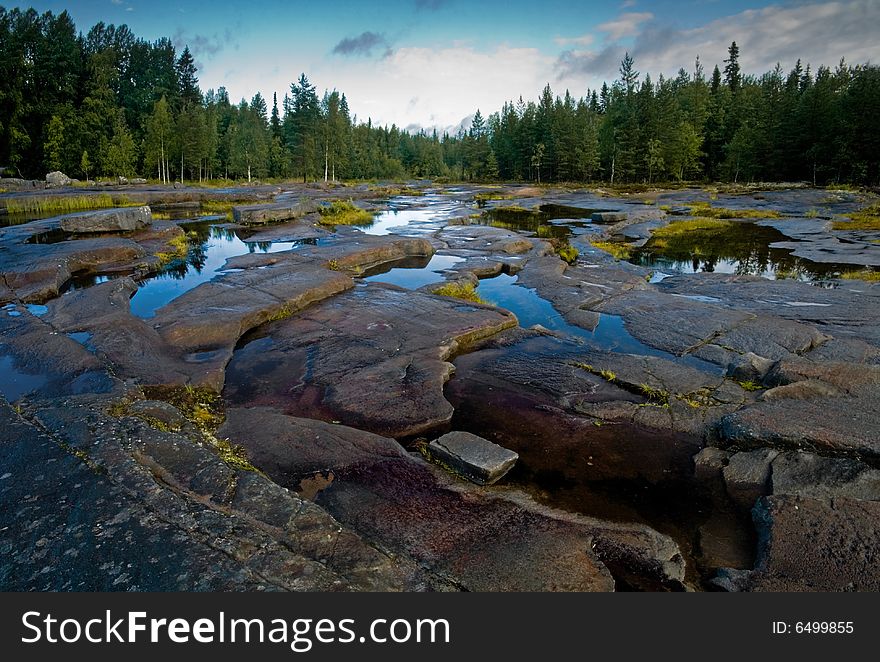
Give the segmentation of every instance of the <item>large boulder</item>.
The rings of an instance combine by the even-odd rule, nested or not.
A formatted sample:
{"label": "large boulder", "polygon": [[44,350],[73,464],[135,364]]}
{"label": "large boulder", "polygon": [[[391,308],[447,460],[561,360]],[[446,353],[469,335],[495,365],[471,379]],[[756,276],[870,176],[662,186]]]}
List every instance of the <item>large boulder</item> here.
{"label": "large boulder", "polygon": [[60,220],[60,228],[66,232],[78,234],[113,232],[130,232],[143,228],[152,222],[151,209],[147,206],[133,207],[84,212],[63,216]]}
{"label": "large boulder", "polygon": [[53,171],[45,175],[46,184],[52,188],[70,186],[72,181],[67,175],[59,171]]}

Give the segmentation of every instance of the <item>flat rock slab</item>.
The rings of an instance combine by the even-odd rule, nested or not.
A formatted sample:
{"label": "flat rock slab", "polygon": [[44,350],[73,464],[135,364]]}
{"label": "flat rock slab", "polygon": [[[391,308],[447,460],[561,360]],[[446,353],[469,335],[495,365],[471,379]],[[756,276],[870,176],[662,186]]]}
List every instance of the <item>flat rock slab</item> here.
{"label": "flat rock slab", "polygon": [[239,206],[233,207],[233,217],[236,222],[245,225],[263,224],[280,221],[292,220],[317,211],[319,206],[311,200],[258,205]]}
{"label": "flat rock slab", "polygon": [[59,220],[61,229],[72,234],[82,234],[108,232],[128,232],[142,229],[152,222],[150,206],[110,209],[78,213],[62,216]]}
{"label": "flat rock slab", "polygon": [[338,421],[377,433],[395,437],[415,435],[448,422],[454,411],[443,395],[443,386],[454,369],[446,359],[476,342],[517,324],[516,318],[507,312],[486,306],[370,282],[291,317],[265,326],[257,337],[236,352],[228,368],[225,398],[238,405],[272,405],[291,414]]}
{"label": "flat rock slab", "polygon": [[518,458],[517,454],[474,434],[461,431],[455,431],[446,434],[430,442],[426,449],[428,457],[477,484],[486,485],[495,483],[513,467]]}
{"label": "flat rock slab", "polygon": [[245,448],[251,461],[279,483],[295,489],[314,480],[316,470],[323,472],[322,488],[315,495],[316,502],[368,540],[416,562],[466,590],[559,590],[604,591],[613,589],[613,580],[596,554],[603,554],[638,572],[662,576],[671,581],[683,580],[683,568],[677,547],[669,539],[643,526],[612,524],[550,512],[474,491],[484,489],[456,481],[456,489],[441,483],[432,466],[407,453],[392,440],[351,428],[287,416],[269,408],[235,408],[227,411],[227,423],[217,432]]}
{"label": "flat rock slab", "polygon": [[627,220],[628,214],[624,212],[596,212],[591,215],[591,219],[593,223],[610,225]]}

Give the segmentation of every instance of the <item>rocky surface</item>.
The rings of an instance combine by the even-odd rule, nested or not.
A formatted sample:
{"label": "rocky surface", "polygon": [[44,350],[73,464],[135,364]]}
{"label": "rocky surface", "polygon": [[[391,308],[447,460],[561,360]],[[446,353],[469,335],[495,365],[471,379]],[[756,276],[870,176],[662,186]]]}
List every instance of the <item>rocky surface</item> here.
{"label": "rocky surface", "polygon": [[236,352],[228,368],[225,398],[238,405],[271,405],[293,414],[333,420],[388,436],[399,437],[415,435],[449,422],[454,410],[443,396],[443,386],[454,370],[448,359],[484,338],[516,325],[516,317],[490,307],[406,290],[376,283],[363,286],[314,306],[300,314],[265,326],[259,334]]}
{"label": "rocky surface", "polygon": [[[531,209],[527,226],[475,215],[478,187],[464,186],[384,200],[400,191],[374,186],[255,186],[215,190],[138,184],[69,188],[24,182],[0,199],[0,394],[0,424],[6,449],[0,483],[4,503],[17,504],[0,514],[0,587],[81,589],[510,590],[580,589],[876,590],[874,510],[880,499],[880,305],[880,287],[869,281],[837,278],[839,272],[877,264],[879,232],[849,229],[839,221],[876,199],[866,194],[815,190],[615,192],[503,186],[479,206]],[[695,252],[692,266],[718,272],[669,274],[613,258],[591,241],[628,239],[635,250],[675,216],[692,217],[695,202],[744,212],[735,222],[773,245],[752,247],[750,268],[783,255],[794,271],[776,280],[722,272],[732,267]],[[442,443],[449,429],[507,449],[520,458],[499,485],[474,486],[414,453]],[[337,199],[379,212],[391,206],[406,221],[380,216],[379,237],[350,227],[321,226],[317,210]],[[39,209],[68,194],[121,208],[34,220],[5,214],[8,200]],[[428,271],[434,254],[441,267],[411,289],[362,280],[392,268]],[[431,293],[449,283],[497,294],[513,312]],[[234,224],[217,219],[211,234],[194,221],[204,201],[233,208]],[[151,318],[133,297],[143,283],[160,285]],[[133,203],[167,211],[180,221],[155,220]],[[568,264],[557,255],[568,241],[580,254]],[[161,561],[172,550],[175,572]]]}
{"label": "rocky surface", "polygon": [[152,222],[151,209],[145,206],[78,213],[64,216],[59,219],[60,229],[73,234],[81,234],[111,232],[129,232],[141,229]]}
{"label": "rocky surface", "polygon": [[88,396],[39,402],[39,407],[20,413],[0,401],[0,423],[2,446],[0,497],[11,507],[0,510],[0,545],[4,560],[0,572],[0,582],[6,590],[403,590],[447,587],[446,583],[376,549],[317,506],[303,500],[255,472],[230,467],[203,443],[153,429],[136,418],[113,418],[102,411],[111,402]]}
{"label": "rocky surface", "polygon": [[445,434],[429,443],[425,450],[429,458],[453,472],[481,485],[493,484],[503,477],[514,465],[518,458],[517,454],[478,436],[466,432],[456,431]]}
{"label": "rocky surface", "polygon": [[244,446],[252,462],[281,484],[306,490],[319,472],[323,479],[314,500],[365,537],[408,557],[467,590],[612,590],[614,582],[601,558],[607,556],[610,564],[628,564],[656,582],[675,584],[683,579],[680,553],[671,541],[644,527],[607,525],[602,522],[555,513],[506,499],[443,484],[429,466],[408,454],[392,440],[340,426],[287,416],[267,408],[232,409],[219,433]]}

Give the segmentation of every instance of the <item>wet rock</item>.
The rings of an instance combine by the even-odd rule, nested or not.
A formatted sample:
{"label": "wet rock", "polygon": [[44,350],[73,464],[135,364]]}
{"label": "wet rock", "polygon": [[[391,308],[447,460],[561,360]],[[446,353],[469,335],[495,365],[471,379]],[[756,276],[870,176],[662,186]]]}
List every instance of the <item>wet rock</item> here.
{"label": "wet rock", "polygon": [[377,550],[314,504],[308,503],[258,474],[227,465],[205,445],[179,435],[157,431],[135,418],[114,419],[103,413],[108,403],[91,397],[42,402],[34,420],[22,417],[0,400],[0,436],[3,448],[0,470],[10,478],[0,482],[2,502],[18,504],[0,511],[0,585],[9,590],[406,590],[448,588],[448,584]]}
{"label": "wet rock", "polygon": [[235,222],[245,225],[253,225],[292,220],[318,211],[318,206],[313,200],[307,200],[270,204],[239,206],[233,207],[233,218]]}
{"label": "wet rock", "polygon": [[750,452],[739,452],[730,456],[726,465],[723,469],[723,474],[727,491],[734,500],[747,508],[751,508],[759,497],[769,494],[770,487],[771,464],[780,452],[772,449],[761,449]]}
{"label": "wet rock", "polygon": [[45,179],[47,185],[52,188],[63,187],[70,186],[72,180],[62,172],[58,171],[54,171],[46,174]]}
{"label": "wet rock", "polygon": [[517,454],[478,436],[465,432],[458,431],[448,433],[430,442],[426,448],[426,452],[430,458],[469,480],[481,485],[494,484],[511,469],[518,459]]}
{"label": "wet rock", "polygon": [[819,499],[838,497],[875,501],[880,500],[880,470],[874,469],[860,461],[846,458],[830,458],[802,452],[787,452],[779,455],[772,461],[772,494],[794,495]]}
{"label": "wet rock", "polygon": [[754,571],[749,576],[747,589],[755,591],[880,591],[880,567],[875,560],[880,545],[880,503],[840,498],[821,500],[795,496],[772,496],[761,499],[752,512],[759,535],[758,556]]}
{"label": "wet rock", "polygon": [[593,223],[609,225],[621,222],[627,220],[628,216],[626,212],[596,212],[592,214],[591,219]]}
{"label": "wet rock", "polygon": [[82,234],[108,232],[129,232],[143,228],[152,222],[151,209],[146,206],[84,212],[66,215],[60,218],[60,226],[63,231],[75,234]]}
{"label": "wet rock", "polygon": [[386,438],[333,425],[289,417],[265,408],[249,409],[229,409],[227,422],[219,432],[245,448],[252,462],[284,485],[296,488],[303,478],[310,479],[319,465],[334,476],[315,496],[317,502],[364,537],[418,563],[467,590],[610,590],[614,585],[606,568],[596,557],[596,552],[609,556],[609,563],[629,563],[630,569],[674,582],[683,579],[680,555],[672,541],[643,527],[611,524],[530,506],[518,501],[480,492],[480,488],[456,481],[453,487],[441,482],[443,476]]}
{"label": "wet rock", "polygon": [[235,404],[258,405],[270,404],[293,414],[343,422],[384,435],[398,437],[418,434],[448,422],[454,410],[443,396],[442,388],[454,369],[447,358],[481,340],[516,325],[516,317],[495,308],[376,283],[371,283],[312,307],[290,318],[265,326],[258,337],[237,351],[227,371],[226,397]]}

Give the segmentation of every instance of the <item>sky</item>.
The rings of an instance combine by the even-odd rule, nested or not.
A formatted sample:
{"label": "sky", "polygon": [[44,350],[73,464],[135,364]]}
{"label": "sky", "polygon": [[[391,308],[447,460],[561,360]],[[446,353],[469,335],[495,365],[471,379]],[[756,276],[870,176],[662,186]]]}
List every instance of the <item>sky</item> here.
{"label": "sky", "polygon": [[536,98],[547,82],[560,95],[568,88],[576,97],[615,78],[622,55],[630,51],[639,72],[672,76],[682,67],[691,72],[699,55],[707,74],[725,58],[730,41],[738,42],[743,72],[760,74],[780,63],[787,72],[799,58],[817,68],[819,64],[836,65],[843,56],[849,63],[880,62],[880,0],[733,0],[612,0],[604,2],[569,0],[307,0],[188,2],[184,0],[81,0],[34,2],[21,5],[57,12],[67,9],[82,32],[98,21],[128,25],[137,36],[151,40],[168,35],[181,50],[187,44],[196,58],[202,90],[226,86],[232,100],[249,99],[259,90],[270,102],[274,91],[280,100],[303,71],[320,92],[335,88],[345,93],[352,111],[361,120],[413,130],[438,128],[441,132],[467,126],[477,107],[486,115],[499,109],[506,100]]}

